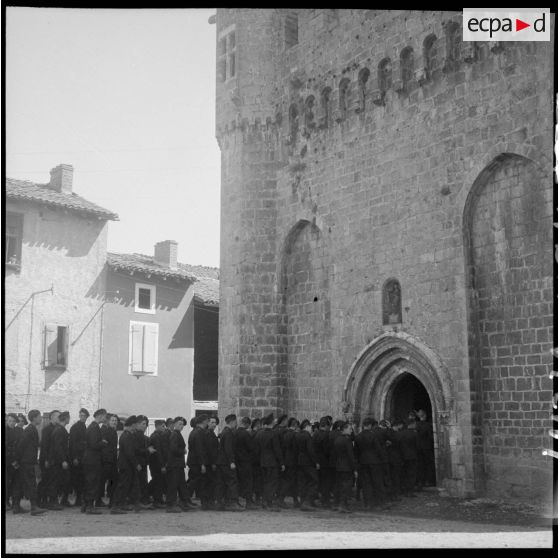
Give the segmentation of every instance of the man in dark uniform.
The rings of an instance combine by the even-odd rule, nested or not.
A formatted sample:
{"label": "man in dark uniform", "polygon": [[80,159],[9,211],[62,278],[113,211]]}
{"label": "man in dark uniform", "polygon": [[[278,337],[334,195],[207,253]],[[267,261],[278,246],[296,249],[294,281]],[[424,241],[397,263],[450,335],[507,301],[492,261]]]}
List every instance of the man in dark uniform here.
{"label": "man in dark uniform", "polygon": [[22,490],[19,490],[14,496],[14,506],[13,513],[23,513],[20,503],[23,493],[27,496],[30,501],[31,507],[31,515],[38,515],[47,511],[38,506],[37,486],[35,468],[37,464],[37,454],[39,450],[39,438],[38,427],[42,421],[42,417],[40,411],[36,410],[31,410],[28,414],[30,424],[24,429],[23,434],[16,448],[14,465],[16,469],[21,469]]}
{"label": "man in dark uniform", "polygon": [[331,471],[329,460],[329,437],[330,423],[328,417],[322,417],[319,422],[318,430],[314,433],[313,438],[314,451],[317,461],[320,466],[318,472],[318,489],[322,506],[324,508],[330,508]]}
{"label": "man in dark uniform", "polygon": [[70,427],[69,442],[69,453],[71,461],[71,466],[70,470],[71,482],[76,497],[75,506],[81,506],[84,486],[83,465],[83,456],[86,446],[86,422],[89,416],[88,409],[82,408],[79,412],[79,420]]}
{"label": "man in dark uniform", "polygon": [[340,427],[345,422],[337,419],[333,424],[328,436],[329,448],[329,464],[331,471],[331,490],[333,498],[332,510],[336,512],[339,506],[340,498],[339,485],[337,481],[338,477],[336,469],[336,457],[334,451],[334,445],[336,438],[342,434]]}
{"label": "man in dark uniform", "polygon": [[380,433],[374,430],[377,425],[377,421],[370,417],[366,417],[362,424],[362,431],[355,437],[355,451],[359,466],[359,477],[362,483],[364,507],[370,509],[375,505],[382,505],[385,501],[385,497],[383,473],[382,452],[381,444],[383,443]]}
{"label": "man in dark uniform", "polygon": [[238,502],[238,481],[236,467],[236,462],[234,448],[234,431],[237,426],[237,417],[233,413],[225,417],[225,426],[219,436],[219,451],[217,463],[217,476],[216,497],[218,509],[222,511],[244,511],[244,508]]}
{"label": "man in dark uniform", "polygon": [[41,479],[38,484],[37,489],[40,507],[48,508],[50,504],[48,495],[52,490],[51,486],[53,481],[52,472],[48,458],[51,450],[50,446],[51,442],[52,433],[57,423],[60,412],[59,410],[54,410],[49,415],[49,423],[42,428],[40,438],[39,464],[41,473]]}
{"label": "man in dark uniform", "polygon": [[[169,451],[167,461],[167,496],[166,500],[167,508],[167,513],[176,513],[185,512],[189,509],[185,504],[188,498],[185,474],[184,470],[186,465],[185,459],[186,449],[186,444],[182,434],[186,419],[182,417],[176,417],[173,429],[170,436],[169,445]],[[179,504],[177,506],[177,494]]]}
{"label": "man in dark uniform", "polygon": [[50,474],[50,482],[47,488],[48,490],[47,495],[48,504],[47,509],[52,510],[62,510],[65,508],[58,503],[58,495],[64,491],[64,487],[68,479],[64,477],[69,470],[69,459],[68,440],[69,436],[66,427],[70,419],[70,415],[67,411],[59,414],[58,419],[51,433],[51,438],[49,446],[49,452],[46,458],[49,464]]}
{"label": "man in dark uniform", "polygon": [[416,479],[417,459],[418,451],[417,436],[414,422],[411,420],[408,426],[404,425],[400,433],[400,446],[403,459],[402,490],[404,496],[415,497],[414,490]]}
{"label": "man in dark uniform", "polygon": [[340,426],[341,435],[337,435],[334,441],[333,453],[334,453],[336,465],[336,475],[340,501],[338,511],[342,513],[352,513],[349,507],[348,502],[351,496],[352,485],[353,477],[358,479],[357,462],[354,456],[353,447],[351,441],[352,425],[348,422],[343,422]]}
{"label": "man in dark uniform", "polygon": [[119,448],[117,461],[118,473],[118,479],[113,499],[111,510],[110,514],[124,514],[134,509],[126,503],[128,498],[132,499],[136,504],[139,499],[139,489],[138,472],[141,467],[137,461],[136,450],[136,440],[133,433],[137,419],[133,414],[125,420],[124,429],[119,440]]}
{"label": "man in dark uniform", "polygon": [[5,438],[6,474],[6,506],[8,510],[10,507],[9,499],[12,498],[12,506],[14,501],[14,494],[18,494],[19,488],[18,489],[20,471],[14,467],[16,448],[20,440],[23,433],[21,429],[16,427],[18,420],[16,415],[10,412],[6,418]]}
{"label": "man in dark uniform", "polygon": [[[275,422],[273,428],[274,434],[278,437],[283,457],[285,457],[286,448],[285,447],[284,435],[287,431],[288,415],[282,414]],[[285,465],[285,471],[280,472],[278,484],[277,503],[280,507],[286,507],[281,497],[285,484],[289,484],[290,480],[284,477],[288,470]]]}
{"label": "man in dark uniform", "polygon": [[205,500],[205,495],[207,479],[207,456],[204,442],[205,438],[205,432],[208,426],[209,418],[206,414],[202,414],[196,417],[195,425],[189,435],[188,440],[188,449],[187,462],[188,470],[187,491],[188,497],[185,505],[192,508],[197,507],[190,502],[194,492],[201,500]]}
{"label": "man in dark uniform", "polygon": [[293,503],[295,507],[300,507],[299,497],[298,474],[298,464],[297,459],[298,449],[296,441],[296,437],[298,433],[299,423],[296,418],[292,417],[288,420],[287,427],[280,433],[280,443],[284,458],[285,470],[280,477],[280,492],[278,504],[281,508],[288,508],[285,502],[285,497],[290,496],[293,498]]}
{"label": "man in dark uniform", "polygon": [[277,437],[272,429],[274,418],[272,413],[264,418],[262,422],[263,428],[258,431],[255,437],[255,441],[257,445],[260,459],[260,466],[262,471],[264,508],[273,511],[279,511],[282,509],[277,506],[275,500],[278,489],[279,471],[284,471],[285,467],[278,437]]}
{"label": "man in dark uniform", "polygon": [[203,441],[206,458],[206,489],[201,501],[202,505],[201,510],[208,511],[215,509],[215,487],[217,480],[217,463],[219,451],[219,440],[214,431],[219,423],[218,417],[212,416],[208,422],[208,428],[203,431],[204,435]]}
{"label": "man in dark uniform", "polygon": [[433,486],[435,483],[435,476],[433,434],[432,422],[428,421],[426,412],[422,409],[417,411],[418,418],[416,425],[418,450],[417,461],[417,484],[419,491],[424,486]]}
{"label": "man in dark uniform", "polygon": [[263,486],[263,481],[262,470],[260,464],[259,450],[255,438],[256,434],[261,428],[261,418],[256,418],[252,420],[250,433],[253,442],[252,447],[252,462],[253,480],[254,502],[257,507],[261,506],[262,502]]}
{"label": "man in dark uniform", "polygon": [[253,449],[254,440],[250,433],[251,421],[249,417],[242,417],[239,425],[235,432],[234,443],[234,450],[236,461],[240,496],[245,499],[245,505],[247,510],[258,509],[253,500],[253,468],[252,463],[254,450]]}
{"label": "man in dark uniform", "polygon": [[300,424],[300,432],[297,433],[295,438],[297,450],[297,464],[298,486],[301,502],[301,511],[313,511],[315,508],[313,504],[317,494],[318,486],[318,472],[320,468],[318,458],[314,450],[313,440],[311,435],[312,429],[312,425],[310,421],[306,419]]}
{"label": "man in dark uniform", "polygon": [[136,439],[136,454],[138,463],[141,465],[141,469],[138,473],[138,477],[140,490],[140,507],[143,509],[155,509],[155,507],[151,504],[149,494],[147,476],[147,466],[150,454],[156,452],[150,444],[149,438],[145,434],[148,423],[148,418],[144,415],[137,415],[137,420],[134,431],[134,435]]}
{"label": "man in dark uniform", "polygon": [[118,417],[114,414],[107,414],[106,421],[101,427],[102,438],[108,442],[102,449],[102,473],[98,496],[94,507],[106,507],[102,498],[105,496],[105,488],[109,499],[109,507],[112,507],[113,498],[118,478],[117,457],[118,436],[117,431]]}
{"label": "man in dark uniform", "polygon": [[389,430],[390,424],[388,420],[382,419],[374,429],[380,437],[381,443],[380,445],[381,449],[382,463],[383,473],[384,493],[386,496],[386,506],[387,504],[387,495],[392,493],[389,459],[387,448],[389,441]]}
{"label": "man in dark uniform", "polygon": [[85,496],[81,511],[90,514],[101,514],[102,512],[94,507],[94,503],[97,498],[103,470],[102,459],[102,450],[108,443],[103,439],[101,431],[100,424],[105,421],[107,411],[104,409],[98,409],[93,416],[94,419],[87,428],[86,435],[86,447],[84,453],[83,460],[84,478],[85,482],[84,491]]}
{"label": "man in dark uniform", "polygon": [[391,485],[392,489],[391,495],[394,500],[400,500],[401,488],[401,479],[403,464],[403,457],[401,451],[401,436],[400,432],[403,425],[401,420],[397,419],[392,423],[392,428],[388,431],[389,436],[388,455],[390,470]]}
{"label": "man in dark uniform", "polygon": [[149,486],[150,494],[153,499],[155,508],[166,508],[163,499],[166,470],[166,460],[168,456],[168,437],[166,434],[166,426],[164,420],[155,420],[155,430],[150,437],[150,445],[155,449],[155,453],[150,454],[149,459],[149,469],[152,477]]}

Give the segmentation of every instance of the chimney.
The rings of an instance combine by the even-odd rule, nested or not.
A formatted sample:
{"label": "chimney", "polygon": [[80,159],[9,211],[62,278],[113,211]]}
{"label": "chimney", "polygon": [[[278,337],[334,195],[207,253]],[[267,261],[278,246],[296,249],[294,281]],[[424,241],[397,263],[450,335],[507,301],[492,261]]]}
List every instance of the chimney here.
{"label": "chimney", "polygon": [[177,269],[177,242],[173,240],[166,240],[157,243],[154,248],[154,262],[158,264],[173,270]]}
{"label": "chimney", "polygon": [[50,177],[49,187],[58,192],[69,194],[72,194],[73,171],[73,165],[61,164],[50,170]]}

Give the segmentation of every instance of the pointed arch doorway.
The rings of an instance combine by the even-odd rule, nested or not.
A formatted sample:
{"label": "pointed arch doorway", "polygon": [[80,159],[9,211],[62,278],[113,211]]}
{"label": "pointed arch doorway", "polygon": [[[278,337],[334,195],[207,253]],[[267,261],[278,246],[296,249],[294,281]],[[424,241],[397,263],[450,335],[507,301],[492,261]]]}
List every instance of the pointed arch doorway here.
{"label": "pointed arch doorway", "polygon": [[452,478],[452,461],[450,453],[450,428],[455,423],[454,400],[452,396],[452,383],[447,370],[437,355],[423,343],[409,335],[401,332],[387,332],[373,341],[360,353],[347,376],[344,388],[344,399],[355,421],[360,421],[367,416],[390,419],[397,418],[407,419],[408,411],[422,409],[426,411],[428,420],[432,421],[434,438],[435,479],[438,485],[443,484],[444,479]]}

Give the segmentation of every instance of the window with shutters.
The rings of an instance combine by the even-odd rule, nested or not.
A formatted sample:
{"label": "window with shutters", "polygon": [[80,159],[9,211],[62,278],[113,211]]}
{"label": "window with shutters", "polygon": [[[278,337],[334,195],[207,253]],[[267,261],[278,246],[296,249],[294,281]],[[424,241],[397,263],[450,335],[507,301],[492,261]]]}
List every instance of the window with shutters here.
{"label": "window with shutters", "polygon": [[48,369],[66,369],[68,366],[69,342],[69,327],[67,326],[50,323],[45,325],[44,330],[43,368]]}
{"label": "window with shutters", "polygon": [[158,342],[159,324],[153,323],[131,321],[129,333],[129,369],[128,373],[131,375],[157,375],[158,367]]}
{"label": "window with shutters", "polygon": [[6,212],[6,229],[5,244],[6,248],[5,253],[5,265],[9,268],[20,270],[21,260],[22,241],[23,221],[23,215],[18,213]]}
{"label": "window with shutters", "polygon": [[156,287],[152,285],[136,283],[135,288],[135,312],[142,313],[155,314],[156,310]]}
{"label": "window with shutters", "polygon": [[236,75],[236,40],[235,29],[234,28],[229,28],[221,33],[218,43],[218,70],[221,81],[225,82]]}

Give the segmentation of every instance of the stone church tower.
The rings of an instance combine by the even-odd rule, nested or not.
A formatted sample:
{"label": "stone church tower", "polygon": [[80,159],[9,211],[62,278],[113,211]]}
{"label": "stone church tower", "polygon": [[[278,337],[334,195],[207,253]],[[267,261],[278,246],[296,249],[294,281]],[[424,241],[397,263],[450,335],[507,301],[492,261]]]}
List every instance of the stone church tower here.
{"label": "stone church tower", "polygon": [[219,405],[222,415],[232,411],[254,417],[274,410],[316,420],[325,414],[359,421],[365,416],[406,418],[408,409],[425,408],[435,427],[436,483],[456,495],[487,494],[514,497],[551,496],[552,464],[541,456],[541,449],[550,445],[552,383],[548,376],[552,366],[552,178],[553,44],[541,42],[463,43],[460,14],[452,12],[311,9],[305,10],[219,9],[217,13],[217,64],[216,133],[222,154],[221,275]]}

